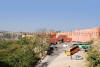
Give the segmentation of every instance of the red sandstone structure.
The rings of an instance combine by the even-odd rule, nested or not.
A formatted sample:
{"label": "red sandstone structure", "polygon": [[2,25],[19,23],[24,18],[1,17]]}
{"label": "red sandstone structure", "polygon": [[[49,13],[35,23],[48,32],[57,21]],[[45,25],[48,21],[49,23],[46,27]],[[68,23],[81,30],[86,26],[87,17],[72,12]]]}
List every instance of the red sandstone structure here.
{"label": "red sandstone structure", "polygon": [[69,38],[71,38],[70,41],[76,41],[85,42],[90,40],[94,38],[95,39],[96,39],[100,38],[100,27],[95,28],[89,29],[77,30],[73,32],[67,32],[59,33],[56,35],[57,37],[61,35],[65,35]]}
{"label": "red sandstone structure", "polygon": [[[46,32],[45,35],[50,35],[51,37],[51,39],[49,39],[51,43],[54,42],[52,43],[56,42],[54,43],[58,42],[58,41],[63,39],[65,42],[78,41],[82,42],[86,42],[92,39],[96,39],[100,38],[100,27],[98,27],[96,28],[87,29],[72,31],[74,32],[66,32],[56,33],[50,32]],[[33,34],[26,34],[22,35],[22,37],[29,36],[35,36],[33,35],[38,34],[40,33],[35,33]],[[42,35],[43,35],[43,34],[42,33]]]}

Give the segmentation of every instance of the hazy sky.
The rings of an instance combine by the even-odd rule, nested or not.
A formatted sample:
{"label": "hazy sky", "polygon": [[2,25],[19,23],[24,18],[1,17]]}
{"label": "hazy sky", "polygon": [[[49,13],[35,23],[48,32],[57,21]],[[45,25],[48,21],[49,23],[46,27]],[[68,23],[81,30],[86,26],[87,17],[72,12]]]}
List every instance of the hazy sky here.
{"label": "hazy sky", "polygon": [[36,30],[41,28],[52,29],[65,31],[69,31],[77,29],[89,28],[96,27],[100,27],[100,0],[0,0],[0,30],[15,31],[22,31],[31,32],[36,31]]}

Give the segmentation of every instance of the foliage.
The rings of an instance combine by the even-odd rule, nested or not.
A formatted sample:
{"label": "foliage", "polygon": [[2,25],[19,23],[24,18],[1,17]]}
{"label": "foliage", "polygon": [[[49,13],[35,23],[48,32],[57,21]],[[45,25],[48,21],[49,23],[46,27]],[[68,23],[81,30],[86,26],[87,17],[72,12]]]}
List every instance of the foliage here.
{"label": "foliage", "polygon": [[89,67],[90,66],[91,67],[98,67],[96,66],[100,65],[100,54],[95,51],[92,49],[90,49],[88,53],[88,55],[87,59],[90,63]]}
{"label": "foliage", "polygon": [[[89,51],[88,51],[88,56],[87,59],[89,61],[90,64],[89,64],[89,67],[100,67],[100,53],[98,49],[95,49],[96,46],[99,45],[100,46],[99,44],[100,42],[98,40],[94,41],[94,43],[92,43],[93,45],[92,45],[92,48],[89,49]],[[96,43],[96,44],[95,43]],[[95,45],[94,44],[95,44]],[[99,49],[100,49],[100,48]]]}
{"label": "foliage", "polygon": [[84,44],[91,44],[89,45],[93,44],[94,40],[95,39],[93,39],[89,41]]}
{"label": "foliage", "polygon": [[60,33],[62,31],[59,30],[57,31],[56,32],[56,33]]}
{"label": "foliage", "polygon": [[8,45],[15,43],[15,41],[13,40],[6,40],[2,39],[4,40],[0,39],[0,49],[4,49],[8,47]]}
{"label": "foliage", "polygon": [[19,40],[0,40],[0,66],[5,67],[34,67],[39,60],[40,59],[39,55],[40,53],[44,53],[44,51],[48,49],[48,43],[45,42],[45,38],[41,36],[35,36],[31,37],[25,37]]}

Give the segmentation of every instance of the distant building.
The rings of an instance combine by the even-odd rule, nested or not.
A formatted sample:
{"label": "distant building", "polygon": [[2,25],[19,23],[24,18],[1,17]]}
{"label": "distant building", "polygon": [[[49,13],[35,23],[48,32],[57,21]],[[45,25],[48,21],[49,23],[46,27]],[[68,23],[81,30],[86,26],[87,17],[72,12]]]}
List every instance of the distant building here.
{"label": "distant building", "polygon": [[[100,38],[100,27],[95,28],[89,29],[77,30],[73,32],[65,32],[59,33],[56,35],[57,37],[61,35],[65,35],[69,38],[73,38],[72,39],[72,41],[76,41],[85,42],[90,40],[94,38],[95,39],[96,39]],[[70,40],[71,40],[71,39],[70,39]]]}
{"label": "distant building", "polygon": [[49,35],[52,37],[50,38],[59,39],[57,40],[65,39],[63,40],[67,42],[68,40],[68,42],[73,41],[77,41],[84,42],[88,41],[92,39],[96,39],[100,38],[100,27],[98,27],[96,28],[86,29],[78,30],[71,32],[61,32],[59,33],[53,32],[39,33],[26,33],[22,34],[22,37],[30,36],[39,35]]}
{"label": "distant building", "polygon": [[88,29],[78,30],[74,32],[73,31],[72,37],[72,41],[80,41],[84,42],[88,41],[92,39],[96,39],[100,38],[100,27],[96,28]]}

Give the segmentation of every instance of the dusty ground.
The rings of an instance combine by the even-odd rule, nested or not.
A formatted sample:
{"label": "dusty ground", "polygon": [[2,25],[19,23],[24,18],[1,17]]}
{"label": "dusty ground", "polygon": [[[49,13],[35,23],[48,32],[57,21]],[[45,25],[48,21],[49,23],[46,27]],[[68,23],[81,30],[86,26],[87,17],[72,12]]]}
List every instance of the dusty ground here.
{"label": "dusty ground", "polygon": [[[68,66],[73,67],[86,67],[85,65],[85,61],[84,63],[85,59],[85,53],[82,51],[80,51],[76,53],[72,56],[73,60],[72,58],[72,61],[70,56],[65,55],[64,50],[64,49],[61,45],[59,46],[58,44],[58,50],[57,51],[53,51],[55,52],[50,56],[46,56],[44,60],[42,60],[42,62],[38,65],[35,67],[70,67]],[[83,57],[83,60],[75,60],[75,55],[79,55]]]}
{"label": "dusty ground", "polygon": [[53,61],[52,62],[49,66],[48,64],[48,67],[70,67],[68,66],[73,67],[85,67],[85,61],[84,63],[85,59],[85,58],[82,60],[75,60],[75,55],[80,55],[84,57],[84,53],[83,52],[80,52],[76,53],[74,56],[73,54],[73,59],[71,60],[72,59],[68,56],[67,56],[63,53],[62,53]]}

